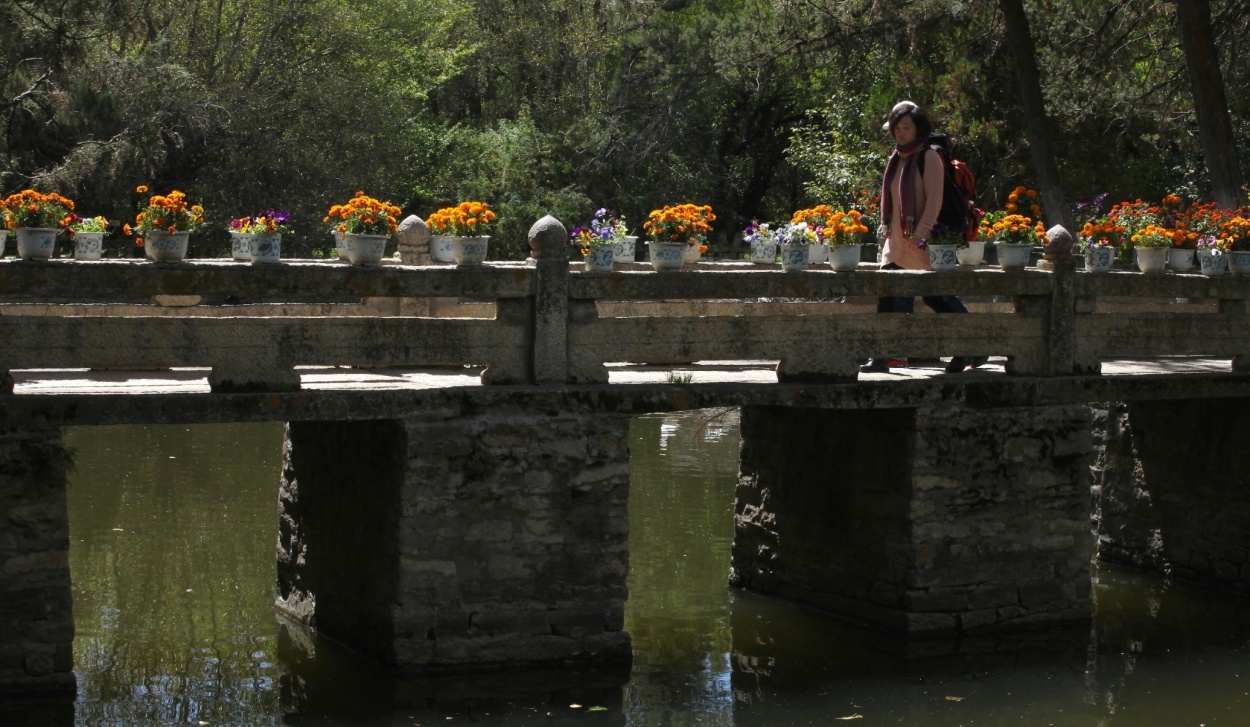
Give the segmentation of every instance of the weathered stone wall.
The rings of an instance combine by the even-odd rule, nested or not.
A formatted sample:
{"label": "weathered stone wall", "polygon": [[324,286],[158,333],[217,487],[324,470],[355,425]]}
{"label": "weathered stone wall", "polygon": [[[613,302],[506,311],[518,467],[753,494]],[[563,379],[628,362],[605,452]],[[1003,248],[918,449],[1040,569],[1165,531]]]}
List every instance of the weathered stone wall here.
{"label": "weathered stone wall", "polygon": [[0,693],[75,692],[72,647],[74,632],[68,551],[69,533],[66,494],[66,472],[70,460],[57,431],[0,433],[0,618]]}
{"label": "weathered stone wall", "polygon": [[1098,555],[1103,560],[1126,564],[1241,593],[1250,593],[1250,466],[1250,424],[1245,420],[1245,399],[1194,399],[1177,401],[1131,402],[1112,407],[1107,414],[1105,454],[1096,517],[1098,525]]}
{"label": "weathered stone wall", "polygon": [[1001,630],[1089,619],[1089,566],[1092,544],[1089,521],[1090,412],[1082,406],[978,410],[949,406],[910,410],[850,411],[744,407],[732,579],[736,584],[912,635]]}
{"label": "weathered stone wall", "polygon": [[280,490],[277,609],[365,653],[385,661],[393,638],[391,611],[395,603],[398,578],[397,542],[407,440],[400,422],[393,420],[352,422],[312,422],[287,424],[283,453],[283,476]]}
{"label": "weathered stone wall", "polygon": [[290,424],[282,494],[278,607],[390,667],[407,671],[452,671],[546,663],[620,661],[630,658],[629,636],[622,631],[628,569],[628,418],[621,416],[538,415],[475,416],[438,422],[412,420],[379,423],[380,436],[349,435],[360,423]]}

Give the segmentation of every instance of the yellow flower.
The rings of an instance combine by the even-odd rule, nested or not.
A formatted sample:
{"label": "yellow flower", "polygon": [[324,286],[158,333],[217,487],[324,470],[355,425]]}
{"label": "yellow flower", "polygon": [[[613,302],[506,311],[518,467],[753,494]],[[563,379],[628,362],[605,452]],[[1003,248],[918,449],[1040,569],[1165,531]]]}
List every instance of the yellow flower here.
{"label": "yellow flower", "polygon": [[145,184],[137,186],[135,191],[140,194],[148,192],[149,188]]}

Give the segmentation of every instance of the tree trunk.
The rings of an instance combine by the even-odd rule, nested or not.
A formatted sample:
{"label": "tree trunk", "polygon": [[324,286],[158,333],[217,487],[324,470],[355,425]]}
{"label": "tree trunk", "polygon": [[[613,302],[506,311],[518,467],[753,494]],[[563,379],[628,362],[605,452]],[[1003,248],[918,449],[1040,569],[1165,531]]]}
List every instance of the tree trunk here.
{"label": "tree trunk", "polygon": [[1241,200],[1241,180],[1224,86],[1212,34],[1210,0],[1184,0],[1175,4],[1179,35],[1190,81],[1200,138],[1212,193],[1220,207],[1231,209],[1238,208]]}
{"label": "tree trunk", "polygon": [[1022,0],[998,0],[1006,25],[1006,38],[1012,52],[1022,104],[1025,130],[1038,180],[1046,225],[1062,224],[1074,233],[1060,181],[1049,130],[1033,42]]}

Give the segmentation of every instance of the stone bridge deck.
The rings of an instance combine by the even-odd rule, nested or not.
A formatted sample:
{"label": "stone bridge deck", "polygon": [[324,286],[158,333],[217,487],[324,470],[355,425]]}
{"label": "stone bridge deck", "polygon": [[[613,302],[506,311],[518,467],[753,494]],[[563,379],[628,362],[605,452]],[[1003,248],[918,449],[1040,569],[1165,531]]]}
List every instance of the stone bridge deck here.
{"label": "stone bridge deck", "polygon": [[[1249,279],[1126,272],[1084,274],[1068,259],[1056,259],[1052,271],[979,269],[939,273],[871,270],[786,273],[738,263],[709,264],[681,273],[659,274],[637,268],[597,275],[570,269],[559,223],[548,219],[534,225],[534,264],[500,263],[471,268],[397,265],[365,270],[327,262],[289,262],[265,267],[210,261],[166,265],[137,261],[104,261],[96,263],[0,261],[0,383],[7,383],[7,371],[49,368],[128,369],[207,367],[213,391],[280,391],[300,388],[299,366],[408,367],[481,365],[483,384],[582,384],[610,382],[613,363],[680,365],[696,361],[774,361],[779,382],[856,381],[858,361],[880,355],[927,357],[986,354],[1000,356],[1006,373],[1024,376],[1097,374],[1105,361],[1194,355],[1229,359],[1235,371],[1250,361]],[[916,296],[958,294],[973,302],[975,316],[859,315],[877,295]],[[438,315],[436,301],[477,301],[474,317]]]}

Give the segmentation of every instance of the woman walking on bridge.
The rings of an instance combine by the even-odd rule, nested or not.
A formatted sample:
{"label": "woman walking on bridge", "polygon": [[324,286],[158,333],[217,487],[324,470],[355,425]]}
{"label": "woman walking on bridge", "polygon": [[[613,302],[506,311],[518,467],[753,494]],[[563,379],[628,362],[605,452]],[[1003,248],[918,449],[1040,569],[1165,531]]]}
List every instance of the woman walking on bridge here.
{"label": "woman walking on bridge", "polygon": [[[883,127],[895,140],[896,146],[889,158],[883,175],[881,197],[881,221],[887,232],[882,257],[882,270],[902,269],[929,270],[928,252],[922,246],[937,222],[943,198],[944,166],[940,154],[928,144],[933,125],[926,113],[912,101],[901,101],[892,108]],[[958,297],[952,296],[923,296],[922,301],[937,313],[967,313],[968,309]],[[913,313],[914,298],[880,297],[876,311]],[[984,362],[984,358],[971,359],[956,355],[946,367],[946,372],[955,373]],[[860,367],[862,372],[888,372],[892,361],[878,356]],[[905,359],[895,365],[907,366]]]}

